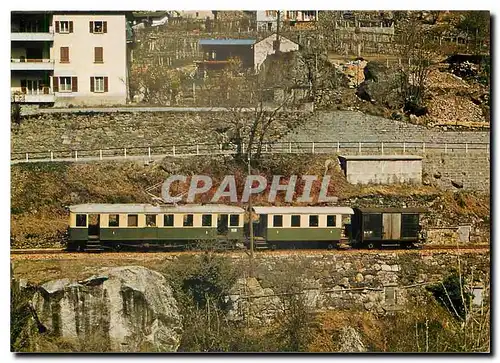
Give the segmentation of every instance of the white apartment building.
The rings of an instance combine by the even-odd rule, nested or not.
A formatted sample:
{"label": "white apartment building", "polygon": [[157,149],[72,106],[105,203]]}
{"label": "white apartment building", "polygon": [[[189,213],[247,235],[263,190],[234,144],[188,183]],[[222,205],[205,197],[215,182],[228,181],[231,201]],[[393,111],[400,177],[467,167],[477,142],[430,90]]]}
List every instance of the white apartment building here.
{"label": "white apartment building", "polygon": [[[315,22],[318,18],[318,10],[280,10],[280,23],[288,22],[292,26],[298,23]],[[258,30],[263,31],[273,32],[277,30],[278,10],[260,10],[256,12],[256,18]]]}
{"label": "white apartment building", "polygon": [[12,12],[11,23],[11,89],[14,99],[19,102],[39,104],[53,104],[57,106],[78,105],[112,105],[125,104],[127,100],[127,37],[126,18],[124,13],[110,12]]}

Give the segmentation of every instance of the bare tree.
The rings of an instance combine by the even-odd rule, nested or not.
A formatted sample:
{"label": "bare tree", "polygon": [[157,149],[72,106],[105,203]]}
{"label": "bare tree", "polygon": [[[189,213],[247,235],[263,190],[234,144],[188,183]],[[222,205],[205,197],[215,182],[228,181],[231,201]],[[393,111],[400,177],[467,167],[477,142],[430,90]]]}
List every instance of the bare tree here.
{"label": "bare tree", "polygon": [[283,60],[283,55],[277,54],[275,60],[266,63],[259,73],[255,73],[252,69],[244,69],[236,58],[229,61],[229,66],[219,72],[210,72],[206,79],[201,92],[201,98],[211,106],[222,107],[228,111],[222,121],[227,128],[230,143],[236,146],[236,158],[243,161],[245,152],[252,152],[252,160],[257,161],[261,156],[265,143],[275,141],[284,133],[297,123],[290,119],[286,121],[279,117],[279,113],[294,108],[302,101],[294,89],[293,71],[290,67],[290,62]]}

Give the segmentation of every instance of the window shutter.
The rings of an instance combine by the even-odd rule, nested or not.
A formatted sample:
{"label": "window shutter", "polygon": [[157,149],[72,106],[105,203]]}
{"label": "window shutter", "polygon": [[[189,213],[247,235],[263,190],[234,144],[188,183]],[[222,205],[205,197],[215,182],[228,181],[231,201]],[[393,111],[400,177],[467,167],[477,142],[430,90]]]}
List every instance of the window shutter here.
{"label": "window shutter", "polygon": [[93,23],[95,22],[91,21],[89,23],[89,27],[90,33],[93,33]]}
{"label": "window shutter", "polygon": [[95,58],[94,62],[103,62],[103,47],[95,47]]}
{"label": "window shutter", "polygon": [[54,92],[58,92],[59,78],[60,77],[53,77],[53,90]]}
{"label": "window shutter", "polygon": [[55,32],[58,33],[60,32],[60,26],[59,21],[56,21],[55,24]]}
{"label": "window shutter", "polygon": [[90,77],[90,91],[93,92],[94,92],[94,77]]}
{"label": "window shutter", "polygon": [[69,33],[73,33],[73,21],[69,21]]}
{"label": "window shutter", "polygon": [[60,50],[60,62],[69,62],[69,47],[61,47]]}
{"label": "window shutter", "polygon": [[107,21],[103,21],[103,33],[107,33]]}
{"label": "window shutter", "polygon": [[72,77],[72,92],[78,92],[78,88],[77,77]]}
{"label": "window shutter", "polygon": [[104,77],[104,92],[108,92],[108,77]]}

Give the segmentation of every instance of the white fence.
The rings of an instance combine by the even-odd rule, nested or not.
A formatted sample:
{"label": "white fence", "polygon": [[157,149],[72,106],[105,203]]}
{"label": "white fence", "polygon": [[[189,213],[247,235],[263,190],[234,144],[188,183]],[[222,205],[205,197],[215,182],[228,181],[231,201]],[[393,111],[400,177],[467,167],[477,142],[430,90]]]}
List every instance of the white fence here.
{"label": "white fence", "polygon": [[[449,143],[415,142],[370,142],[366,141],[354,142],[320,141],[322,142],[288,142],[266,143],[262,145],[262,154],[328,154],[337,153],[351,155],[379,155],[413,154],[422,155],[429,152],[454,153],[469,153],[478,152],[490,154],[490,143]],[[151,160],[169,156],[177,157],[201,155],[201,156],[232,155],[237,154],[237,146],[229,143],[211,143],[207,144],[185,144],[161,146],[128,147],[85,150],[71,150],[23,152],[11,152],[11,163],[59,161],[88,161],[138,159]],[[242,145],[242,151],[247,152],[245,145]],[[256,152],[256,146],[252,150]]]}

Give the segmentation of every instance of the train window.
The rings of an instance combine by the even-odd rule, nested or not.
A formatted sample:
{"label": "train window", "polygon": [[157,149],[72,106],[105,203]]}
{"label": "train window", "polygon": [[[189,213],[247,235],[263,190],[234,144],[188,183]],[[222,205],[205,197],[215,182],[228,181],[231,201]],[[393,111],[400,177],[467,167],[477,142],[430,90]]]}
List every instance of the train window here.
{"label": "train window", "polygon": [[382,214],[378,213],[376,214],[364,214],[363,217],[363,223],[364,237],[381,237],[382,235]]}
{"label": "train window", "polygon": [[336,215],[327,215],[327,227],[335,227],[336,225]]}
{"label": "train window", "polygon": [[281,215],[274,215],[273,218],[273,227],[282,227],[283,225],[283,216]]}
{"label": "train window", "polygon": [[301,216],[299,215],[292,215],[291,218],[291,227],[300,227],[300,222]]}
{"label": "train window", "polygon": [[174,215],[172,214],[165,214],[164,217],[164,226],[166,227],[170,227],[174,226]]}
{"label": "train window", "polygon": [[146,226],[149,227],[156,227],[156,214],[149,214],[151,215],[146,215]]}
{"label": "train window", "polygon": [[239,226],[239,215],[233,214],[234,215],[230,215],[230,226],[235,227]]}
{"label": "train window", "polygon": [[310,215],[309,218],[309,226],[312,227],[318,227],[319,225],[319,216],[317,215]]}
{"label": "train window", "polygon": [[76,226],[79,227],[86,227],[87,225],[87,215],[85,214],[77,214],[76,217]]}
{"label": "train window", "polygon": [[402,237],[418,237],[419,225],[419,215],[417,214],[402,214],[401,217],[401,232]]}
{"label": "train window", "polygon": [[119,215],[117,214],[110,214],[109,217],[108,226],[111,227],[118,227],[119,225]]}
{"label": "train window", "polygon": [[127,225],[130,227],[137,227],[138,225],[138,215],[136,214],[129,214],[128,217],[127,221]]}
{"label": "train window", "polygon": [[206,215],[202,215],[202,226],[207,227],[208,225],[208,227],[212,226],[212,215],[210,214],[204,214]]}
{"label": "train window", "polygon": [[186,214],[185,213],[184,218],[183,226],[187,227],[189,226],[193,226],[193,214]]}

